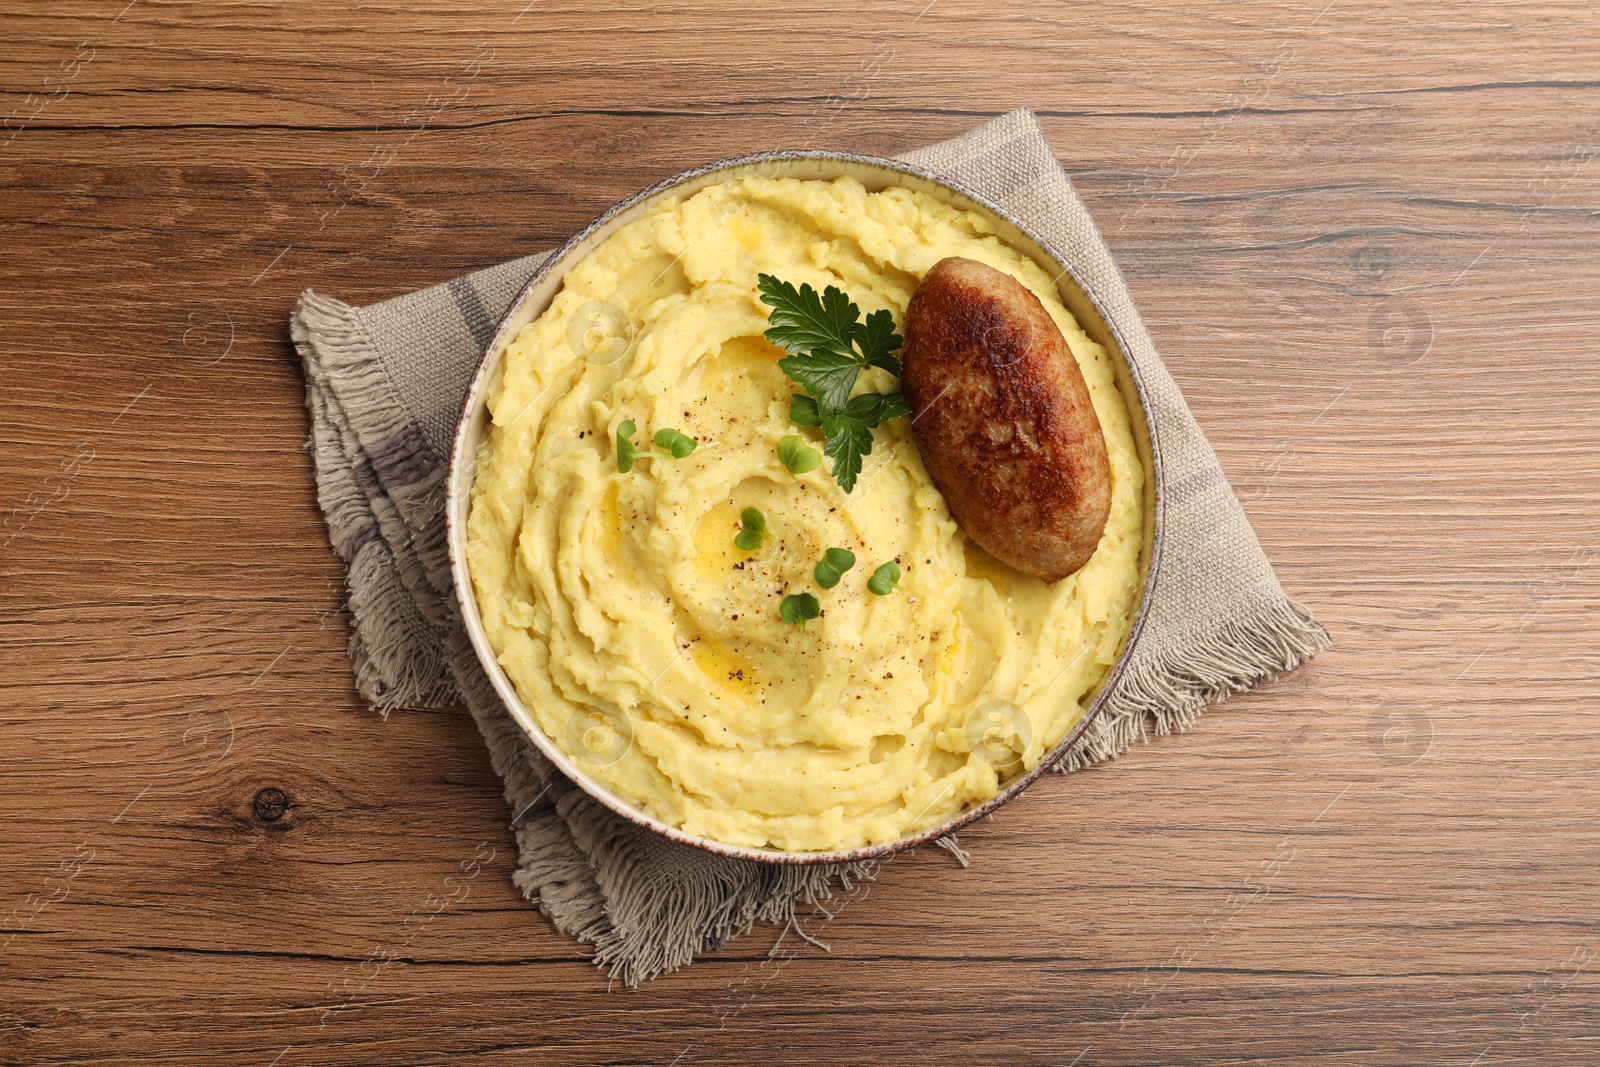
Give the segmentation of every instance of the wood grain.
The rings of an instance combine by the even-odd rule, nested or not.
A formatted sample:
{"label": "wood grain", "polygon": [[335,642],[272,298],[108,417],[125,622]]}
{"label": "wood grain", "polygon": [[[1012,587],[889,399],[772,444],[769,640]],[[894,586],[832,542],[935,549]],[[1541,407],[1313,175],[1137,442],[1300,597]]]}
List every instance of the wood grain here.
{"label": "wood grain", "polygon": [[[1600,558],[1600,258],[1600,15],[1591,3],[1146,3],[811,2],[787,9],[506,2],[275,6],[154,0],[71,0],[0,15],[0,393],[0,1062],[181,1064],[526,1063],[1593,1064],[1600,1055],[1600,721],[1595,718]],[[614,989],[513,890],[506,812],[472,723],[460,711],[371,714],[352,693],[339,569],[313,498],[301,385],[284,318],[305,286],[366,303],[554,244],[620,196],[690,165],[737,152],[802,145],[891,153],[954,134],[1019,103],[1033,106],[1113,247],[1146,318],[1291,592],[1314,608],[1338,643],[1312,666],[1092,772],[1045,783],[970,834],[971,871],[934,849],[894,861],[814,928],[832,953],[767,931],[637,991]],[[254,801],[268,787],[288,797],[282,817],[262,819]]]}

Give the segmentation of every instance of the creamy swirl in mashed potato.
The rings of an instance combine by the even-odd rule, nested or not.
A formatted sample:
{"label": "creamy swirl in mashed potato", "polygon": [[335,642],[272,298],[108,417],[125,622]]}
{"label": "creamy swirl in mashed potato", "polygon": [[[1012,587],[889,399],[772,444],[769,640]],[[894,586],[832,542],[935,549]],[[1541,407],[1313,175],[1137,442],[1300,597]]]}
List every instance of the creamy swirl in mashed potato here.
{"label": "creamy swirl in mashed potato", "polygon": [[[742,178],[662,203],[615,233],[569,271],[551,307],[511,342],[488,398],[493,422],[479,453],[468,530],[468,562],[486,632],[508,677],[545,732],[591,776],[658,820],[724,843],[810,851],[884,843],[939,823],[996,794],[1005,780],[1037,763],[1079,719],[1128,635],[1142,584],[1143,471],[1108,355],[1082,333],[1039,266],[995,237],[987,219],[901,187],[869,194],[859,182]],[[823,466],[795,478],[777,459],[776,442],[797,432],[820,450],[821,441],[789,421],[790,383],[769,343],[756,274],[843,289],[865,314],[886,307],[899,323],[922,273],[947,255],[976,259],[1015,276],[1042,300],[1079,361],[1107,442],[1113,479],[1111,516],[1096,554],[1078,574],[1049,586],[995,561],[958,529],[920,460],[906,417],[881,426],[853,493],[843,493]],[[700,442],[687,458],[648,458],[619,473],[614,435],[629,420],[642,449],[658,429],[673,428]],[[828,547],[849,548],[859,561],[833,590],[818,589],[811,571]],[[742,508],[762,510],[772,537],[752,553],[734,545]],[[801,629],[778,616],[784,596],[813,592],[824,613]],[[865,581],[879,564],[898,559],[904,578],[889,596],[870,594]],[[865,371],[856,390],[893,391],[897,384],[884,370]]]}

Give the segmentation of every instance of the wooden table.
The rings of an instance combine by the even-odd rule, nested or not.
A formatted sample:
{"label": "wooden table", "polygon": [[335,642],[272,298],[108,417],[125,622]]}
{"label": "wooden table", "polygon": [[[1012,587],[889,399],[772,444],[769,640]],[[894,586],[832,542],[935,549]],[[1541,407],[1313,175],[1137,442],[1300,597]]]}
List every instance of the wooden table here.
{"label": "wooden table", "polygon": [[[966,0],[590,10],[563,0],[298,5],[107,0],[13,3],[0,25],[1,134],[0,619],[0,1062],[258,1065],[480,1063],[1594,1064],[1600,1057],[1600,727],[1596,612],[1600,610],[1600,14],[1592,3],[982,3]],[[889,154],[954,134],[1021,103],[1034,107],[1116,253],[1160,347],[1222,458],[1287,589],[1314,609],[1338,643],[1311,666],[1096,771],[1048,782],[965,836],[971,871],[935,848],[895,861],[815,931],[832,946],[769,961],[770,929],[633,992],[609,984],[514,891],[508,818],[474,726],[462,711],[368,712],[352,692],[341,575],[313,496],[300,373],[284,327],[295,294],[311,286],[363,304],[553,245],[617,198],[688,165],[750,150],[805,145]]]}

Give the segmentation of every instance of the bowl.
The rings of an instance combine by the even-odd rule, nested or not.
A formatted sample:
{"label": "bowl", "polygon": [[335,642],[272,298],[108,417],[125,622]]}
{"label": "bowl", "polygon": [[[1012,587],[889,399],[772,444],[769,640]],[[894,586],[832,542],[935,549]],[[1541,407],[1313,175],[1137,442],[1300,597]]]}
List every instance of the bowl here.
{"label": "bowl", "polygon": [[[1145,623],[1159,569],[1164,512],[1158,432],[1137,367],[1129,360],[1127,346],[1101,304],[1063,255],[998,205],[946,178],[898,161],[848,153],[813,151],[778,151],[731,158],[688,170],[622,200],[581,230],[542,264],[512,302],[487,345],[470,382],[453,446],[447,488],[447,534],[455,592],[468,637],[484,670],[512,718],[556,769],[591,797],[620,816],[667,839],[729,857],[776,864],[844,863],[879,858],[948,835],[1021,794],[1076,743],[1104,706],[1124,670]],[[478,445],[488,426],[487,392],[506,347],[523,327],[541,315],[560,291],[566,271],[618,229],[642,215],[664,197],[687,196],[718,182],[751,175],[822,180],[851,176],[871,191],[900,185],[989,217],[1001,239],[1054,275],[1064,304],[1087,334],[1110,354],[1146,472],[1145,535],[1142,549],[1143,589],[1129,637],[1082,718],[1034,768],[1009,780],[995,796],[942,824],[891,842],[844,850],[801,852],[730,844],[688,833],[645,814],[589,775],[541,729],[499,664],[481,621],[466,558],[467,524]]]}

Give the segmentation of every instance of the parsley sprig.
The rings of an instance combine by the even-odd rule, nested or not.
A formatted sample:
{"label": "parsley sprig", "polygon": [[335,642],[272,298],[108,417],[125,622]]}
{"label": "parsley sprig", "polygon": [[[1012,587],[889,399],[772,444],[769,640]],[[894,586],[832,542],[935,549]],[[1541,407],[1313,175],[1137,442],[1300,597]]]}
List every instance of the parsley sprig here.
{"label": "parsley sprig", "polygon": [[819,426],[827,437],[823,452],[833,460],[832,476],[846,493],[851,492],[872,445],[871,430],[886,419],[909,414],[911,408],[900,393],[851,395],[861,370],[874,366],[898,377],[903,366],[894,353],[903,346],[903,337],[896,332],[892,312],[878,309],[862,320],[859,309],[842,290],[828,285],[820,296],[808,283],[797,287],[767,274],[759,274],[758,287],[764,301],[772,308],[765,337],[790,353],[778,363],[789,377],[808,392],[792,395],[791,420],[801,426]]}

